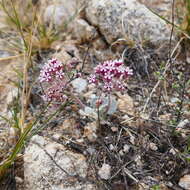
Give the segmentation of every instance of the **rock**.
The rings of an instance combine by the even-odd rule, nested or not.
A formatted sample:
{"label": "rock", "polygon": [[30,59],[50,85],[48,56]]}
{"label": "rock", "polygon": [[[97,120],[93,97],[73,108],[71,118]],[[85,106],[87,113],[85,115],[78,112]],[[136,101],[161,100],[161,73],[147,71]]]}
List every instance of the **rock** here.
{"label": "rock", "polygon": [[122,150],[119,151],[120,156],[124,156],[124,151]]}
{"label": "rock", "polygon": [[111,127],[112,132],[118,132],[118,127]]}
{"label": "rock", "polygon": [[[63,145],[47,140],[43,137],[37,136],[33,137],[28,147],[26,148],[25,153],[24,162],[25,184],[25,190],[39,190],[43,189],[50,190],[54,189],[59,190],[77,190],[81,189],[88,190],[95,190],[95,188],[92,184],[88,183],[86,178],[87,172],[87,164],[83,155],[81,154],[74,153],[66,149]],[[72,177],[74,174],[86,179],[80,183],[76,177]]]}
{"label": "rock", "polygon": [[108,180],[110,178],[111,174],[111,166],[107,164],[104,163],[100,169],[99,168],[98,174],[102,180],[103,179]]}
{"label": "rock", "polygon": [[23,180],[21,177],[15,176],[16,183],[19,184],[23,184],[24,181]]}
{"label": "rock", "polygon": [[149,145],[150,149],[154,151],[158,150],[158,148],[156,144],[151,142]]}
{"label": "rock", "polygon": [[118,107],[119,111],[120,111],[122,112],[133,116],[135,113],[134,104],[133,100],[129,95],[125,94],[126,95],[119,95],[118,103]]}
{"label": "rock", "polygon": [[56,5],[49,5],[46,9],[44,15],[44,20],[45,22],[50,24],[51,22],[57,27],[62,27],[65,23],[66,25],[66,23],[68,19],[68,15],[72,16],[67,12],[67,9],[66,12],[64,6]]}
{"label": "rock", "polygon": [[177,128],[184,128],[189,122],[190,124],[190,121],[187,119],[180,121],[178,125],[177,124]]}
{"label": "rock", "polygon": [[182,101],[178,98],[176,97],[172,97],[174,98],[171,98],[171,103],[180,103]]}
{"label": "rock", "polygon": [[46,5],[48,5],[52,4],[52,2],[55,4],[61,4],[65,6],[67,9],[68,7],[68,10],[72,11],[77,10],[75,9],[85,5],[86,0],[69,0],[71,1],[63,0],[52,0],[54,1],[50,0],[46,0]]}
{"label": "rock", "polygon": [[181,178],[180,179],[178,185],[183,188],[183,189],[188,190],[190,189],[190,174],[186,175]]}
{"label": "rock", "polygon": [[149,41],[156,45],[160,44],[169,40],[170,36],[170,31],[165,22],[136,0],[108,0],[110,1],[104,0],[89,0],[87,7],[85,10],[86,14],[86,18],[90,24],[98,28],[100,32],[104,37],[109,44],[111,44],[115,41],[120,38],[125,38],[126,35],[132,40],[137,42],[141,41]]}
{"label": "rock", "polygon": [[123,146],[123,151],[126,153],[128,153],[130,149],[130,146],[126,144]]}
{"label": "rock", "polygon": [[180,150],[174,149],[176,148],[172,148],[169,150],[169,154],[170,153],[174,155],[175,155],[180,152],[178,151]]}
{"label": "rock", "polygon": [[137,166],[142,167],[143,165],[141,158],[140,154],[139,156],[138,154],[134,159],[135,163],[136,161]]}
{"label": "rock", "polygon": [[92,147],[90,147],[85,150],[91,155],[93,155],[96,151],[96,149]]}
{"label": "rock", "polygon": [[79,78],[75,78],[77,79],[74,79],[71,83],[74,88],[76,92],[80,93],[86,90],[87,86],[87,81],[85,79]]}
{"label": "rock", "polygon": [[80,8],[76,0],[69,0],[71,1],[63,0],[58,0],[50,4],[45,8],[44,15],[43,15],[45,23],[51,24],[51,23],[55,25],[56,29],[64,29],[64,26],[68,26],[68,24],[70,25],[71,23],[77,15],[77,12]]}
{"label": "rock", "polygon": [[92,123],[88,123],[84,128],[84,136],[88,138],[88,140],[92,142],[96,141],[97,137],[97,133],[96,135],[97,130],[97,126],[96,122],[90,122]]}
{"label": "rock", "polygon": [[78,41],[78,43],[81,43],[91,41],[96,38],[97,38],[98,34],[98,33],[94,27],[89,25],[85,20],[81,19],[77,19],[74,24],[75,24],[74,31],[74,36]]}
{"label": "rock", "polygon": [[61,131],[65,134],[72,136],[74,138],[79,139],[81,137],[81,133],[79,128],[77,128],[77,123],[75,119],[73,118],[68,118],[70,119],[65,119],[61,125],[59,127]]}
{"label": "rock", "polygon": [[56,133],[52,136],[53,138],[54,139],[57,141],[61,138],[62,135],[58,133]]}
{"label": "rock", "polygon": [[114,145],[113,147],[113,144],[110,144],[109,147],[110,152],[111,151],[115,151],[117,149]]}

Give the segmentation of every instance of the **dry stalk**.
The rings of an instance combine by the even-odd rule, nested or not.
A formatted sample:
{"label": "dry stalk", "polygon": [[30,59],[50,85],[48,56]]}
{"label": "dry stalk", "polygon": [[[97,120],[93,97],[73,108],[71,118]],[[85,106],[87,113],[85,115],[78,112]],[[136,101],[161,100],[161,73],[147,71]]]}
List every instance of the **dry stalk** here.
{"label": "dry stalk", "polygon": [[[151,99],[153,94],[156,90],[160,84],[162,80],[163,79],[159,79],[155,85],[146,101],[145,105],[143,109],[143,113],[146,111],[148,104]],[[169,60],[167,62],[164,70],[162,75],[165,79],[166,73],[170,67],[171,65],[171,59],[167,59]],[[172,58],[180,44],[184,39],[185,38],[181,38],[176,45],[173,50],[171,54],[171,58]],[[176,57],[176,55],[174,58],[175,61]]]}

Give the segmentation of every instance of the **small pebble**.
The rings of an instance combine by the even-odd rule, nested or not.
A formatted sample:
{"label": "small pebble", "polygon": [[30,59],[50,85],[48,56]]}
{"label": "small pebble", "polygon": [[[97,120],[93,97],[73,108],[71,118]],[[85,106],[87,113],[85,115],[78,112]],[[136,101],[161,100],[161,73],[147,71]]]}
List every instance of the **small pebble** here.
{"label": "small pebble", "polygon": [[124,145],[123,150],[125,153],[129,152],[130,146],[129,147],[126,143],[126,145]]}
{"label": "small pebble", "polygon": [[100,169],[99,168],[98,174],[102,180],[103,179],[108,180],[110,178],[111,172],[111,166],[109,165],[104,163]]}

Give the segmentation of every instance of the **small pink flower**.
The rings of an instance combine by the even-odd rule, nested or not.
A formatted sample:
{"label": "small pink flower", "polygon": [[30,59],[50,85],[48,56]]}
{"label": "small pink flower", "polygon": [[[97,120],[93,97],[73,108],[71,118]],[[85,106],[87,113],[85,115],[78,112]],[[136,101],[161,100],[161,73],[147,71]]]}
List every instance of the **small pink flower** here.
{"label": "small pink flower", "polygon": [[52,59],[47,62],[49,63],[46,63],[40,72],[40,74],[39,78],[40,82],[49,82],[53,80],[55,78],[62,78],[64,77],[63,68],[64,70],[63,64],[56,59]]}
{"label": "small pink flower", "polygon": [[105,91],[109,91],[108,92],[112,91],[113,87],[113,86],[112,82],[107,82],[104,84],[104,87]]}
{"label": "small pink flower", "polygon": [[89,78],[89,83],[93,83],[97,85],[103,89],[105,91],[110,92],[115,89],[120,91],[125,89],[125,85],[124,82],[129,76],[133,75],[133,74],[132,70],[127,67],[125,67],[123,62],[121,61],[123,60],[116,60],[112,61],[106,61],[102,63],[101,63],[94,68],[94,74],[91,74]]}
{"label": "small pink flower", "polygon": [[97,81],[96,76],[97,75],[91,74],[88,80],[89,80],[89,83],[94,83],[94,85]]}
{"label": "small pink flower", "polygon": [[64,65],[56,59],[51,59],[43,66],[40,72],[39,80],[41,83],[45,83],[44,95],[42,96],[45,101],[60,102],[62,102],[66,100],[66,97],[63,92],[64,89],[68,79],[66,79],[65,74],[65,68],[66,66]]}

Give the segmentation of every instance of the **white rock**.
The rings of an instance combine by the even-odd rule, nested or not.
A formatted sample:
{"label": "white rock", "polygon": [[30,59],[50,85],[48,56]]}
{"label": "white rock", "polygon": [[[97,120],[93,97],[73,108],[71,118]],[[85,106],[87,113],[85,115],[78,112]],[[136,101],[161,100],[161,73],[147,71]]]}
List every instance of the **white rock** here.
{"label": "white rock", "polygon": [[109,146],[109,150],[114,151],[116,149],[114,145],[113,147],[113,144],[110,144]]}
{"label": "white rock", "polygon": [[126,144],[125,144],[123,148],[123,150],[125,153],[129,152],[130,148],[130,146]]}
{"label": "white rock", "polygon": [[37,135],[36,135],[32,137],[31,142],[37,142],[39,145],[44,146],[45,146],[46,142],[46,139],[45,141],[44,137]]}
{"label": "white rock", "polygon": [[177,128],[183,128],[186,124],[190,123],[190,121],[187,119],[180,121],[178,125],[177,124]]}
{"label": "white rock", "polygon": [[106,40],[109,44],[113,43],[116,39],[123,38],[127,35],[130,39],[138,42],[144,40],[148,40],[155,44],[166,42],[170,37],[170,30],[164,21],[154,14],[143,5],[136,0],[116,0],[118,1],[112,0],[89,0],[88,5],[86,9],[86,17],[89,23],[99,28],[100,33],[104,36]]}
{"label": "white rock", "polygon": [[122,157],[124,154],[123,150],[120,150],[119,153]]}
{"label": "white rock", "polygon": [[103,179],[108,180],[110,178],[111,172],[111,166],[109,165],[104,163],[100,169],[99,168],[98,174],[102,180]]}
{"label": "white rock", "polygon": [[179,103],[180,101],[180,99],[176,97],[172,97],[174,98],[171,98],[171,102],[174,103]]}
{"label": "white rock", "polygon": [[151,150],[155,151],[159,149],[158,148],[156,144],[151,142],[149,145]]}
{"label": "white rock", "polygon": [[86,90],[87,86],[87,81],[85,79],[79,78],[77,78],[71,82],[73,86],[74,87],[76,92],[81,93],[81,92]]}
{"label": "white rock", "polygon": [[190,174],[183,176],[180,180],[178,184],[179,186],[186,190],[190,190]]}
{"label": "white rock", "polygon": [[170,153],[174,155],[175,155],[180,151],[174,148],[171,148],[169,152]]}
{"label": "white rock", "polygon": [[[61,190],[73,190],[82,189],[86,190],[90,189],[93,190],[95,189],[92,185],[87,182],[83,183],[79,183],[76,178],[72,178],[76,180],[71,180],[73,184],[70,184],[69,176],[60,169],[56,165],[52,160],[53,157],[54,161],[68,173],[72,175],[78,174],[81,177],[86,177],[87,173],[87,164],[83,155],[74,153],[66,149],[63,145],[53,142],[51,142],[37,135],[32,139],[29,145],[25,151],[24,163],[25,183],[25,190],[39,190],[43,189],[50,190],[54,189]],[[39,146],[34,143],[39,143]],[[51,158],[47,155],[51,155]],[[48,154],[45,152],[47,150]]]}

